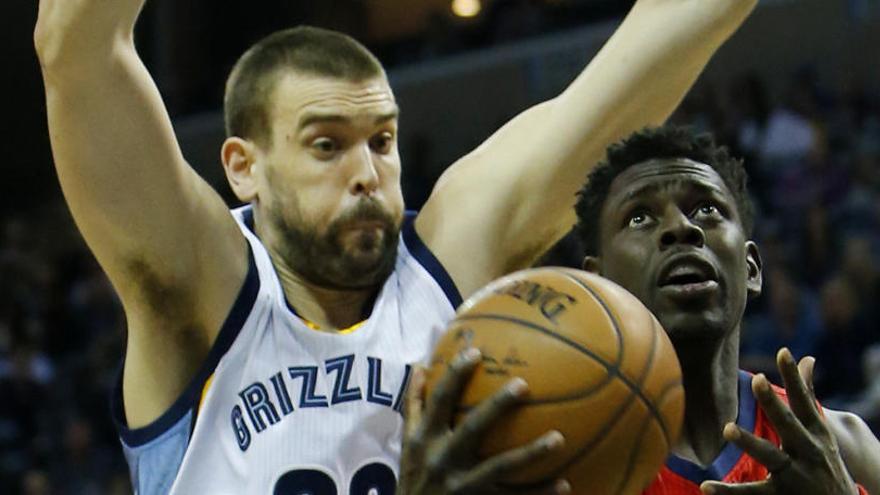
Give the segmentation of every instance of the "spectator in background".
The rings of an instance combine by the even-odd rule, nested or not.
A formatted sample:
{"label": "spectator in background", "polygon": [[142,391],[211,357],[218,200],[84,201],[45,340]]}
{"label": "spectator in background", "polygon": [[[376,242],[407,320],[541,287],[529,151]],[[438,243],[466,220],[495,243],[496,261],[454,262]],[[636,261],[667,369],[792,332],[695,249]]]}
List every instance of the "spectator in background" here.
{"label": "spectator in background", "polygon": [[741,352],[741,362],[743,368],[756,373],[765,373],[773,380],[780,380],[776,368],[776,352],[783,347],[789,348],[797,360],[815,352],[817,340],[822,332],[817,301],[813,293],[807,288],[801,286],[779,265],[768,270],[767,282],[769,305],[765,311],[751,316],[745,321]]}
{"label": "spectator in background", "polygon": [[868,319],[876,324],[880,319],[880,309],[877,304],[880,300],[880,272],[877,267],[870,239],[864,236],[852,236],[845,239],[842,248],[841,275],[854,289],[859,305],[866,310]]}
{"label": "spectator in background", "polygon": [[805,95],[795,93],[792,97],[792,104],[776,108],[771,114],[769,118],[763,140],[758,144],[758,151],[761,161],[765,163],[782,164],[805,157],[814,146],[816,138],[816,129],[804,110],[810,108],[810,104]]}
{"label": "spectator in background", "polygon": [[103,487],[107,476],[114,471],[113,466],[113,453],[107,449],[95,444],[93,434],[93,426],[87,418],[80,416],[71,416],[64,426],[63,437],[63,448],[60,458],[56,460],[52,475],[55,480],[63,481],[63,485],[58,487],[63,494],[78,495],[100,495],[104,493]]}
{"label": "spectator in background", "polygon": [[18,485],[20,477],[30,468],[45,462],[50,450],[44,437],[50,412],[45,406],[48,402],[48,393],[45,376],[41,371],[35,350],[26,343],[15,342],[7,371],[0,379],[0,459],[0,490],[4,493],[13,493]]}
{"label": "spectator in background", "polygon": [[754,73],[748,73],[740,78],[731,85],[730,96],[734,112],[733,117],[738,124],[737,134],[735,142],[737,151],[743,156],[745,164],[754,163],[758,158],[760,147],[764,140],[764,135],[770,115],[771,109],[765,83]]}
{"label": "spectator in background", "polygon": [[857,156],[852,173],[853,177],[850,187],[845,194],[834,207],[834,221],[838,228],[839,234],[845,237],[861,237],[878,241],[878,230],[880,226],[878,219],[878,207],[877,200],[880,189],[875,186],[877,172],[873,168],[879,163],[866,156]]}
{"label": "spectator in background", "polygon": [[20,494],[25,495],[51,495],[54,493],[50,479],[46,472],[38,469],[31,469],[24,474],[22,478]]}
{"label": "spectator in background", "polygon": [[803,250],[802,254],[803,280],[811,286],[817,286],[827,279],[837,259],[833,254],[832,237],[833,233],[829,220],[829,215],[825,205],[817,202],[810,205],[807,208],[803,238],[801,245]]}
{"label": "spectator in background", "polygon": [[822,289],[821,296],[822,323],[824,332],[819,339],[816,351],[817,365],[814,380],[816,392],[829,407],[844,407],[846,403],[863,390],[866,384],[862,366],[862,357],[865,350],[871,342],[871,336],[863,308],[851,284],[844,277],[836,277],[827,282]]}

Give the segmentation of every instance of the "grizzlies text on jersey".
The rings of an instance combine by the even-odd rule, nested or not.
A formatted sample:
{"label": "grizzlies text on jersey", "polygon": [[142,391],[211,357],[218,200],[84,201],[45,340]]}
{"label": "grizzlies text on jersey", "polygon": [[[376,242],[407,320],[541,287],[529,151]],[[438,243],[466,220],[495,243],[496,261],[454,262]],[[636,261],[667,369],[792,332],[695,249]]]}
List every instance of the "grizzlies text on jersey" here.
{"label": "grizzlies text on jersey", "polygon": [[353,331],[333,334],[311,330],[288,305],[267,251],[252,230],[252,214],[249,206],[232,211],[250,246],[250,266],[243,287],[203,366],[174,405],[152,424],[139,429],[127,429],[119,384],[114,392],[113,411],[137,494],[274,494],[359,495],[392,493],[395,488],[403,430],[401,408],[412,365],[425,362],[442,328],[452,317],[461,297],[447,274],[414,231],[414,215],[407,215],[402,227],[395,268],[378,293],[368,318]]}

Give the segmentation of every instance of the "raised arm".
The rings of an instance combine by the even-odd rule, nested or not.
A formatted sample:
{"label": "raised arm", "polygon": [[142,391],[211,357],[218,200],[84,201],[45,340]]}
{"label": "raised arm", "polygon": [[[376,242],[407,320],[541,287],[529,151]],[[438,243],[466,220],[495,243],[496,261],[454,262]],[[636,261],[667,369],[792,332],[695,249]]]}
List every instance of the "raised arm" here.
{"label": "raised arm", "polygon": [[738,27],[756,5],[756,0],[639,0],[609,41],[570,86],[556,98],[525,111],[503,127],[486,142],[449,168],[442,176],[417,221],[417,231],[450,273],[464,297],[498,275],[526,267],[570,229],[575,220],[573,208],[576,191],[581,187],[588,171],[600,160],[609,144],[640,128],[665,122],[717,49]]}
{"label": "raised arm", "polygon": [[153,420],[173,402],[205,355],[244,278],[247,264],[246,243],[219,196],[184,161],[158,91],[134,49],[133,27],[144,2],[140,0],[42,0],[34,37],[45,83],[49,130],[56,168],[66,200],[84,238],[113,283],[124,304],[129,328],[123,387],[128,422],[135,427]]}

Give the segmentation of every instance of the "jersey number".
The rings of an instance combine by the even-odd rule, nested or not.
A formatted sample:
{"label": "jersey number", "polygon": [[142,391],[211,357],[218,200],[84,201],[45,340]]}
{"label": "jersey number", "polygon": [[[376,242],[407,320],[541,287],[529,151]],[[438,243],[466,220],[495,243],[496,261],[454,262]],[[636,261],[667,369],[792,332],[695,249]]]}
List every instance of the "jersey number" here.
{"label": "jersey number", "polygon": [[[291,470],[280,477],[274,488],[273,495],[339,495],[335,481],[327,474],[321,471],[310,469]],[[373,463],[364,466],[357,471],[352,478],[350,486],[349,495],[394,495],[396,488],[396,477],[389,466],[379,463]]]}

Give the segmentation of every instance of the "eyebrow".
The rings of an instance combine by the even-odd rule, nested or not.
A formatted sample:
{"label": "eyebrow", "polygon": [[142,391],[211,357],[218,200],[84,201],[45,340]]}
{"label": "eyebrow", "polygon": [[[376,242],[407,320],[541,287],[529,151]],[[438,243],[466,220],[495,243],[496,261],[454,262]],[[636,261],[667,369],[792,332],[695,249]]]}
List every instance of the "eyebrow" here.
{"label": "eyebrow", "polygon": [[[307,127],[315,124],[330,123],[351,123],[352,119],[348,116],[336,113],[325,113],[309,112],[301,116],[297,125],[297,129],[301,130]],[[385,113],[378,115],[374,120],[374,125],[380,125],[399,117],[399,110],[396,106],[394,109]]]}

